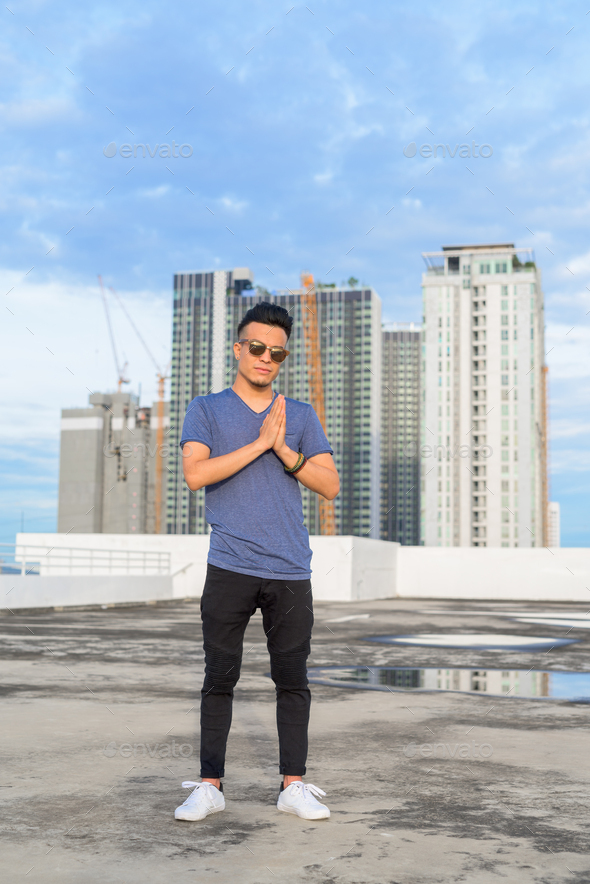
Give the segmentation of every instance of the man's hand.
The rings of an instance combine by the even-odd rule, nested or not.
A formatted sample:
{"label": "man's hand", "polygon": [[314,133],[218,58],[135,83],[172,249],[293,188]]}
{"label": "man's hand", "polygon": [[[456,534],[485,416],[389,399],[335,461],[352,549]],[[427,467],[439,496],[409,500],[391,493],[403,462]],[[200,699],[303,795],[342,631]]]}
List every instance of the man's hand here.
{"label": "man's hand", "polygon": [[259,433],[259,443],[264,446],[264,450],[281,448],[284,447],[285,429],[286,424],[285,417],[285,402],[283,394],[279,394],[276,398],[269,413],[264,420]]}
{"label": "man's hand", "polygon": [[279,421],[277,433],[273,447],[273,450],[287,468],[291,468],[295,466],[299,457],[299,453],[288,447],[285,442],[286,426],[286,403],[284,397],[280,395],[280,401],[276,401]]}
{"label": "man's hand", "polygon": [[275,404],[277,405],[279,414],[279,426],[276,438],[273,446],[272,447],[276,454],[280,456],[281,452],[285,449],[286,417],[286,404],[284,396],[280,395],[277,399]]}

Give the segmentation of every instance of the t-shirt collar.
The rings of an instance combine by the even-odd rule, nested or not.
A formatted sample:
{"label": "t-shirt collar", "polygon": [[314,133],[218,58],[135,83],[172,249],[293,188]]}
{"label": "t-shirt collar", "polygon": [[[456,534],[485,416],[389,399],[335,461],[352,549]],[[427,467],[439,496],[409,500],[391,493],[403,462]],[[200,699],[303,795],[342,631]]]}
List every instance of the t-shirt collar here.
{"label": "t-shirt collar", "polygon": [[233,389],[233,387],[230,387],[231,392],[235,395],[246,408],[254,415],[262,415],[271,408],[279,392],[273,391],[273,398],[270,403],[264,411],[260,412],[255,412]]}

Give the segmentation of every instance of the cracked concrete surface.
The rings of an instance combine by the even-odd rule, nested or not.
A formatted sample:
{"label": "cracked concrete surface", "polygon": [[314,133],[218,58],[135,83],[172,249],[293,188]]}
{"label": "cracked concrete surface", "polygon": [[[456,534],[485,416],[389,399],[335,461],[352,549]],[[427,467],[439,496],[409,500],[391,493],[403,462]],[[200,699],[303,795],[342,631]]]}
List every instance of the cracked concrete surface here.
{"label": "cracked concrete surface", "polygon": [[[589,773],[587,704],[551,700],[527,700],[449,693],[380,692],[312,685],[313,699],[307,781],[324,788],[332,815],[329,821],[310,822],[276,812],[279,782],[274,697],[260,615],[253,618],[246,635],[242,675],[236,693],[225,780],[226,810],[197,823],[175,822],[172,811],[187,795],[180,781],[198,778],[198,710],[202,656],[198,601],[153,606],[5,614],[0,619],[0,652],[2,656],[2,880],[10,882],[111,882],[210,881],[264,884],[271,881],[400,884],[439,882],[546,884],[590,881],[590,838],[587,825]],[[587,630],[575,630],[579,643],[544,654],[391,646],[366,641],[369,636],[421,632],[492,632],[534,636],[561,635],[559,628],[509,621],[492,613],[509,609],[509,604],[435,602],[444,613],[427,613],[433,603],[395,600],[353,604],[317,603],[311,666],[358,665],[587,670],[590,654]],[[403,750],[410,744],[490,744],[493,753],[485,760],[472,748],[468,757],[408,757]],[[331,623],[352,614],[370,614],[369,618]],[[533,615],[542,605],[517,605]]]}

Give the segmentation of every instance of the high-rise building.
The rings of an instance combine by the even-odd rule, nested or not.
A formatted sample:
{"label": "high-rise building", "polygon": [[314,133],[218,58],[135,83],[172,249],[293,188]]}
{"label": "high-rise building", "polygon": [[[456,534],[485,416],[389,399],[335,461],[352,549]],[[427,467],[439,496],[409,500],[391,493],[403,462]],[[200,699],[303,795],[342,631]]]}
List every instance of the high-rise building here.
{"label": "high-rise building", "polygon": [[445,247],[439,252],[422,253],[428,267],[422,278],[424,310],[422,385],[422,535],[426,546],[477,546],[536,547],[544,545],[543,529],[546,488],[546,435],[545,420],[544,313],[541,275],[531,251],[508,244]]}
{"label": "high-rise building", "polygon": [[204,489],[192,493],[184,481],[179,445],[183,422],[189,404],[194,397],[219,392],[232,383],[226,367],[229,363],[228,355],[236,330],[228,313],[228,300],[230,293],[239,295],[243,290],[252,289],[253,273],[247,268],[237,268],[232,271],[219,270],[210,272],[180,273],[174,275],[170,422],[169,438],[172,454],[169,465],[167,496],[166,531],[173,534],[208,533],[205,516]]}
{"label": "high-rise building", "polygon": [[383,325],[382,340],[381,464],[381,539],[398,542],[404,545],[420,545],[420,381],[421,351],[421,327],[412,323],[390,323]]}
{"label": "high-rise building", "polygon": [[552,501],[548,503],[548,531],[547,546],[550,548],[557,548],[561,546],[560,539],[560,503]]}
{"label": "high-rise building", "polygon": [[[337,533],[379,538],[379,476],[381,369],[381,300],[371,288],[363,287],[357,289],[317,287],[318,327],[323,374],[327,436],[334,451],[334,459],[340,475],[341,490],[335,502]],[[273,388],[288,397],[309,402],[308,381],[299,291],[284,290],[279,292],[251,291],[253,277],[250,270],[244,269],[211,273],[182,273],[174,275],[174,304],[170,446],[178,446],[185,411],[193,397],[223,390],[234,383],[237,369],[232,347],[241,318],[255,303],[266,300],[284,307],[295,318],[289,345],[290,354]],[[182,479],[181,457],[172,459],[168,491],[168,532],[173,533],[207,533],[203,489],[191,493]],[[319,497],[301,485],[304,519],[310,535],[319,533]]]}
{"label": "high-rise building", "polygon": [[[151,407],[140,407],[136,397],[129,393],[94,394],[89,397],[89,408],[62,409],[61,425],[58,515],[58,533],[155,533],[156,519],[156,458],[162,458],[161,526],[159,531],[165,534],[165,496],[169,442],[158,450],[157,439],[157,402]],[[164,427],[169,426],[169,402],[164,404]]]}

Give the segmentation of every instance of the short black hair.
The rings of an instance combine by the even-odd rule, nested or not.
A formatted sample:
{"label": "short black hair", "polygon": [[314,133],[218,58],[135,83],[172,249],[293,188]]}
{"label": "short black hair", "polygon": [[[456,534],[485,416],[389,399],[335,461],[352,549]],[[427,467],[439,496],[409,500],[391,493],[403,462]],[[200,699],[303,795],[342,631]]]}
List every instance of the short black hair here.
{"label": "short black hair", "polygon": [[293,318],[285,308],[267,301],[263,301],[258,303],[246,312],[238,325],[237,334],[239,340],[243,328],[252,322],[256,322],[276,327],[282,328],[286,333],[288,341],[293,323]]}

